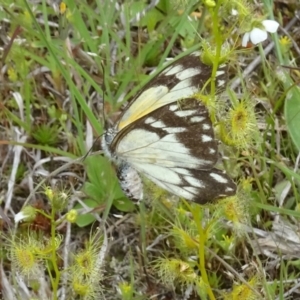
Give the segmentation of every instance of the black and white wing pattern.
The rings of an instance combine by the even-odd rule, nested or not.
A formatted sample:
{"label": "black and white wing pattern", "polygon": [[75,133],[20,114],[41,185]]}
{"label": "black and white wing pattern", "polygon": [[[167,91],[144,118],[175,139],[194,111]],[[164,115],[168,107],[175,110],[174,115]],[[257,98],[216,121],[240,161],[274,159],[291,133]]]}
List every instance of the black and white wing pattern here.
{"label": "black and white wing pattern", "polygon": [[[139,200],[143,198],[142,183],[138,173],[143,174],[159,186],[178,196],[203,204],[218,198],[234,195],[236,190],[235,185],[228,175],[214,167],[218,159],[218,148],[208,111],[204,104],[192,97],[210,80],[211,68],[200,61],[199,55],[192,54],[177,61],[164,70],[139,92],[135,98],[128,106],[115,126],[107,131],[102,140],[102,146],[105,152],[114,162],[117,166],[118,176],[123,190],[129,198]],[[225,70],[218,70],[217,86],[221,87],[225,82]]]}
{"label": "black and white wing pattern", "polygon": [[[165,105],[191,96],[201,91],[204,86],[208,84],[211,76],[212,67],[205,64],[200,61],[200,52],[193,52],[193,53],[176,61],[166,68],[149,82],[130,102],[124,111],[116,125],[117,130],[120,131],[128,125],[155,110]],[[226,65],[220,65],[217,74],[216,86],[219,91],[224,88],[227,76],[226,72],[227,70]]]}

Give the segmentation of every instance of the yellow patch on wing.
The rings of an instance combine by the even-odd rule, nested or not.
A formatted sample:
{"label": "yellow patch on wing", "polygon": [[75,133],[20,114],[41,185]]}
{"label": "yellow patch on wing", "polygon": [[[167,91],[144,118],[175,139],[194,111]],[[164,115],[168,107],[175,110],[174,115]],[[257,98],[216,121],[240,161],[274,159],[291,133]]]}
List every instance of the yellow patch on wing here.
{"label": "yellow patch on wing", "polygon": [[146,90],[136,99],[133,102],[126,111],[119,122],[118,127],[118,131],[124,128],[128,125],[148,114],[160,107],[166,104],[160,101],[158,101],[170,91],[166,86],[158,86],[152,87]]}
{"label": "yellow patch on wing", "polygon": [[136,99],[132,103],[125,112],[118,124],[118,130],[122,130],[123,128],[157,109],[163,106],[177,101],[191,96],[198,91],[198,87],[191,83],[190,78],[187,78],[185,84],[182,84],[183,81],[181,81],[170,90],[168,87],[163,85],[152,87],[146,90]]}

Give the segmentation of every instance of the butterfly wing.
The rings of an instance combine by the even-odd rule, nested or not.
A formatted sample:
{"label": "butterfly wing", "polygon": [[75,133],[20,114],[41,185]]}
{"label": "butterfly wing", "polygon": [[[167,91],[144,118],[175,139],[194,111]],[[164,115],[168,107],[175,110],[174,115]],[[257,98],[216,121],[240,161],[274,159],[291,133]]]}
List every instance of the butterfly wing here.
{"label": "butterfly wing", "polygon": [[[214,200],[235,195],[236,191],[236,186],[230,177],[222,171],[215,168],[208,170],[185,169],[184,170],[172,169],[173,173],[172,177],[168,178],[155,177],[157,173],[145,174],[148,178],[159,186],[168,191],[185,199],[193,201],[200,204],[205,204]],[[180,179],[175,183],[172,179],[175,177]],[[160,170],[163,172],[167,170]]]}
{"label": "butterfly wing", "polygon": [[[118,132],[123,129],[123,128],[155,110],[167,104],[189,97],[198,92],[204,87],[211,75],[212,67],[201,62],[200,57],[200,52],[193,52],[193,53],[174,62],[151,80],[137,95],[128,105],[121,116],[117,125]],[[223,86],[226,78],[226,65],[220,65],[216,77],[216,83],[217,87]]]}
{"label": "butterfly wing", "polygon": [[235,186],[231,179],[223,172],[217,169],[213,168],[218,159],[217,143],[214,137],[214,133],[207,108],[200,102],[193,98],[189,98],[178,102],[168,104],[155,110],[131,124],[118,133],[111,145],[112,152],[123,161],[125,161],[133,167],[137,171],[144,174],[155,183],[170,192],[189,200],[202,203],[222,197],[235,194]]}

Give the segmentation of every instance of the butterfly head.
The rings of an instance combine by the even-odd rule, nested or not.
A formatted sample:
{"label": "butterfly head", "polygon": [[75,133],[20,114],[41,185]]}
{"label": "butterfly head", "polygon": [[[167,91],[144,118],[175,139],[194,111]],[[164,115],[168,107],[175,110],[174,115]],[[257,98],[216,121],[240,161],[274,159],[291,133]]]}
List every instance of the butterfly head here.
{"label": "butterfly head", "polygon": [[110,146],[114,139],[117,133],[117,130],[113,127],[111,127],[106,130],[103,135],[101,141],[102,150],[104,151],[105,156],[106,156],[111,159],[113,159],[113,157],[112,153],[110,149]]}

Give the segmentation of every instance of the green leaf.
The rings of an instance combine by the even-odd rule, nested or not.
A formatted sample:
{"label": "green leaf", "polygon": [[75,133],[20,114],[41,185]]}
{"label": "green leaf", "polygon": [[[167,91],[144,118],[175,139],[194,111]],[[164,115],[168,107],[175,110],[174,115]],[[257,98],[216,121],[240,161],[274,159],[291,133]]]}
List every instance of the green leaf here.
{"label": "green leaf", "polygon": [[103,202],[103,191],[96,185],[90,182],[86,182],[83,187],[83,190],[85,193],[86,194],[92,198],[99,204]]}
{"label": "green leaf", "polygon": [[290,135],[293,142],[299,151],[300,149],[300,95],[300,88],[296,86],[293,86],[288,92],[286,97],[285,102],[284,112],[288,131]]}
{"label": "green leaf", "polygon": [[55,124],[50,126],[51,125],[46,124],[42,124],[40,125],[35,127],[33,131],[32,132],[32,136],[39,144],[44,145],[54,146],[55,145],[59,142],[59,138],[60,130],[59,126]]}
{"label": "green leaf", "polygon": [[173,8],[171,2],[167,0],[162,0],[158,3],[157,8],[159,9],[165,13],[166,15],[171,13]]}
{"label": "green leaf", "polygon": [[132,201],[125,197],[119,199],[115,199],[113,202],[113,205],[119,210],[125,212],[130,212],[134,211],[135,207],[135,206]]}
{"label": "green leaf", "polygon": [[148,12],[145,17],[145,24],[147,27],[149,33],[150,33],[155,30],[156,25],[157,27],[158,22],[162,21],[164,19],[164,15],[158,10],[154,10],[154,9]]}
{"label": "green leaf", "polygon": [[86,161],[86,168],[89,181],[84,184],[83,189],[85,193],[89,198],[94,200],[97,205],[103,204],[109,199],[113,199],[112,203],[115,207],[121,211],[128,212],[133,211],[135,207],[133,203],[128,199],[124,195],[120,187],[119,182],[113,170],[110,162],[105,158],[101,156],[89,156]]}
{"label": "green leaf", "polygon": [[[96,220],[93,214],[89,213],[85,213],[87,214],[78,215],[78,216],[76,220],[76,224],[80,227],[84,227],[92,223]],[[84,204],[91,208],[94,208],[98,206],[97,202],[91,199],[86,199],[85,201],[84,199]],[[78,210],[82,208],[82,205],[78,203],[73,208]]]}
{"label": "green leaf", "polygon": [[[135,1],[137,2],[130,3],[130,4],[125,2],[124,4],[124,8],[126,6],[125,10],[126,9],[128,9],[130,14],[130,18],[132,18],[136,17],[137,14],[139,14],[146,8],[146,4],[141,1]],[[143,17],[139,19],[135,25],[140,25],[144,26],[145,25],[143,21],[145,16],[141,16]]]}
{"label": "green leaf", "polygon": [[111,194],[114,189],[118,186],[118,180],[115,175],[112,169],[110,162],[102,156],[91,156],[86,159],[86,166],[87,174],[89,181],[85,183],[83,188],[85,193],[95,200],[99,203],[102,203],[105,199],[107,194]]}

